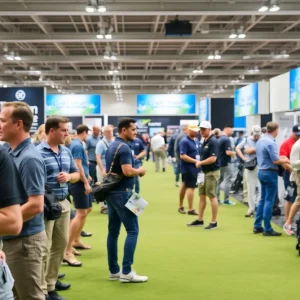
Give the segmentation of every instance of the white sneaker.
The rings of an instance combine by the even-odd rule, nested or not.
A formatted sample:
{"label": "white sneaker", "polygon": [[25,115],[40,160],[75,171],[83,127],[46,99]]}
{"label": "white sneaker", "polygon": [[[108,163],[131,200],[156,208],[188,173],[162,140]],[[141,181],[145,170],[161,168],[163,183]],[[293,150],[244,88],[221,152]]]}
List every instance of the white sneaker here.
{"label": "white sneaker", "polygon": [[179,181],[178,183],[177,181],[175,185],[177,186],[175,187],[177,187],[181,186],[180,185]]}
{"label": "white sneaker", "polygon": [[126,275],[122,273],[120,277],[120,282],[125,283],[137,283],[146,282],[148,281],[148,277],[146,276],[142,276],[138,275],[134,272],[132,270],[132,272]]}
{"label": "white sneaker", "polygon": [[110,273],[109,278],[109,280],[114,281],[119,280],[121,275],[121,272],[114,274]]}

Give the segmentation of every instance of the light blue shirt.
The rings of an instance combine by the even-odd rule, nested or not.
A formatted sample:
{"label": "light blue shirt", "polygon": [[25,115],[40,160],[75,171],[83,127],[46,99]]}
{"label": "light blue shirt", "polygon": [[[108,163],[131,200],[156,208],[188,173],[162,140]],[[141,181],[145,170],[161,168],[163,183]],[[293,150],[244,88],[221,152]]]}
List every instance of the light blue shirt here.
{"label": "light blue shirt", "polygon": [[279,160],[279,149],[277,144],[275,140],[271,135],[267,134],[266,134],[261,138],[260,138],[256,145],[256,151],[258,166],[259,170],[267,170],[269,169],[274,170],[278,170],[278,166],[273,163],[273,161],[275,161]]}
{"label": "light blue shirt", "polygon": [[95,153],[96,147],[100,140],[100,137],[96,137],[93,135],[91,135],[86,141],[86,148],[88,155],[88,160],[91,161],[96,161],[96,157]]}
{"label": "light blue shirt", "polygon": [[113,141],[108,141],[104,136],[103,139],[97,144],[95,154],[96,154],[102,157],[101,158],[104,169],[106,169],[106,161],[105,157],[108,147]]}
{"label": "light blue shirt", "polygon": [[[258,141],[255,141],[253,136],[249,136],[251,137],[244,138],[237,146],[237,148],[241,150],[244,149],[255,148],[256,150],[257,142]],[[257,157],[256,153],[250,154],[248,154],[244,153],[244,155],[247,160],[247,161],[255,159]]]}

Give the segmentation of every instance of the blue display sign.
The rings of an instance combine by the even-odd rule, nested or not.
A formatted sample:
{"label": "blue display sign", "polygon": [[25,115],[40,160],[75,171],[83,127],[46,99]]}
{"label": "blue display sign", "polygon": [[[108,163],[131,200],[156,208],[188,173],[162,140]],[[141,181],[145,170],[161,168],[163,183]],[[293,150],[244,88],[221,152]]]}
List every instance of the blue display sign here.
{"label": "blue display sign", "polygon": [[174,115],[178,114],[179,115],[196,114],[196,94],[138,94],[137,97],[137,114],[152,115]]}
{"label": "blue display sign", "polygon": [[199,101],[199,121],[207,121],[211,120],[209,118],[210,100],[209,98],[205,98],[205,99]]}
{"label": "blue display sign", "polygon": [[298,109],[300,108],[300,68],[298,68],[290,71],[290,108],[291,110]]}
{"label": "blue display sign", "polygon": [[54,115],[73,116],[92,115],[96,115],[101,113],[101,95],[89,95],[55,94],[48,94],[46,98],[46,115]]}
{"label": "blue display sign", "polygon": [[247,116],[252,115],[258,114],[258,82],[252,84],[239,89],[235,91],[234,105],[234,109],[235,117]]}
{"label": "blue display sign", "polygon": [[38,88],[32,87],[14,87],[12,88],[0,88],[0,111],[1,109],[1,104],[4,104],[6,102],[19,101],[27,103],[30,107],[33,113],[33,123],[30,132],[34,134],[40,125],[44,124],[45,120],[45,87],[39,87]]}

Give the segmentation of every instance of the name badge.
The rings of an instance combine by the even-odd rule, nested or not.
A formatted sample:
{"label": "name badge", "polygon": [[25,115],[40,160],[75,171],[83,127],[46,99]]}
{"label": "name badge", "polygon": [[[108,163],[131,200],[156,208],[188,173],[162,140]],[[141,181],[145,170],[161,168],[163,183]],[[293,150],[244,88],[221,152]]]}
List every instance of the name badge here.
{"label": "name badge", "polygon": [[200,155],[196,155],[196,160],[199,160],[200,162]]}
{"label": "name badge", "polygon": [[133,149],[132,152],[132,156],[135,156],[135,153]]}
{"label": "name badge", "polygon": [[60,183],[60,187],[63,188],[67,186],[67,184],[65,183]]}
{"label": "name badge", "polygon": [[205,180],[205,177],[204,172],[203,174],[202,172],[198,174],[197,179],[197,184],[203,184]]}

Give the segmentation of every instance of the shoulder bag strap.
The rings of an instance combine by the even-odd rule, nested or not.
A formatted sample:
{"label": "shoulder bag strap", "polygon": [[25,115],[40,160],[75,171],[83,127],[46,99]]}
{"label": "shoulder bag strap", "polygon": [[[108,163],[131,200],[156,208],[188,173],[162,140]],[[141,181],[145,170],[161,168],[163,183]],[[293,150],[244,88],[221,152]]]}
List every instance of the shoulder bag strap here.
{"label": "shoulder bag strap", "polygon": [[119,150],[124,144],[125,143],[120,143],[117,148],[113,156],[113,158],[110,166],[109,173],[111,173],[113,166],[115,162],[116,156]]}
{"label": "shoulder bag strap", "polygon": [[108,148],[108,144],[106,143],[104,139],[102,140],[106,147]]}

